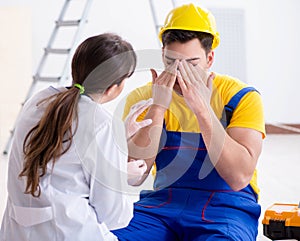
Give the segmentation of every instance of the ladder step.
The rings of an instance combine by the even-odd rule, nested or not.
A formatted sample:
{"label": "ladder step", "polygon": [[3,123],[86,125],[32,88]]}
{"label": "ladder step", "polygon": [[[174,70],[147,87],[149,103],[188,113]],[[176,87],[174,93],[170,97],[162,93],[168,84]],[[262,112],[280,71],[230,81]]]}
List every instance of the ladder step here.
{"label": "ladder step", "polygon": [[49,48],[45,48],[45,50],[47,53],[60,54],[68,54],[70,51],[70,49],[63,49],[55,48],[51,48],[47,47]]}
{"label": "ladder step", "polygon": [[33,77],[35,81],[48,82],[58,82],[60,79],[60,77],[47,77],[35,76]]}
{"label": "ladder step", "polygon": [[58,20],[57,22],[56,20],[56,25],[60,27],[63,26],[78,26],[81,20]]}

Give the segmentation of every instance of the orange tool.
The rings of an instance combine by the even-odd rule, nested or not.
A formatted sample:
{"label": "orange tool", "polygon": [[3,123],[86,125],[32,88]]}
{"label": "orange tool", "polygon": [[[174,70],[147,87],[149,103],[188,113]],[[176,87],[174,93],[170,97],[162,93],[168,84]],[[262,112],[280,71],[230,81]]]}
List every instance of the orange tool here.
{"label": "orange tool", "polygon": [[285,204],[275,203],[265,211],[264,218],[262,221],[263,227],[263,232],[265,236],[271,239],[276,240],[289,239],[293,239],[300,240],[300,204]]}

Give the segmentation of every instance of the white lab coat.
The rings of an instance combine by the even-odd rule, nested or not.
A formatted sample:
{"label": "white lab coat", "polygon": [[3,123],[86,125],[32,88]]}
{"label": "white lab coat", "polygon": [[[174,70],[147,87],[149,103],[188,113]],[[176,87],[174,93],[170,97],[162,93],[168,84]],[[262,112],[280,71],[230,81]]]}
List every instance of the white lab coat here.
{"label": "white lab coat", "polygon": [[7,205],[3,219],[0,234],[0,241],[98,241],[102,240],[109,241],[118,239],[109,231],[127,226],[133,215],[133,205],[126,192],[127,188],[127,147],[124,126],[121,121],[114,121],[111,115],[87,96],[81,96],[78,107],[78,113],[79,119],[77,131],[74,136],[72,145],[68,152],[58,158],[52,170],[52,163],[48,163],[47,174],[40,179],[41,194],[38,199],[29,194],[24,194],[26,179],[17,177],[22,169],[24,159],[23,154],[23,142],[28,130],[35,125],[40,118],[44,110],[43,106],[37,107],[37,102],[65,88],[57,89],[51,87],[38,93],[25,104],[17,121],[12,148],[9,159],[8,182],[8,196]]}

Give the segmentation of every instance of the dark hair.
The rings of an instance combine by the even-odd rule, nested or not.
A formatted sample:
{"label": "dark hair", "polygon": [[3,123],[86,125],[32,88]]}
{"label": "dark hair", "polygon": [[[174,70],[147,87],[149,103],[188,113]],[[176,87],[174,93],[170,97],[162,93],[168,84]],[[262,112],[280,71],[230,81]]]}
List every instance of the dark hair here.
{"label": "dark hair", "polygon": [[[55,161],[62,155],[68,151],[71,146],[73,136],[77,130],[72,130],[72,125],[75,120],[77,128],[78,118],[77,106],[80,96],[80,91],[77,87],[72,87],[67,90],[51,96],[41,101],[39,104],[49,102],[41,119],[28,133],[25,138],[23,145],[23,151],[25,156],[23,169],[19,175],[20,177],[25,176],[27,179],[25,193],[30,194],[35,197],[40,196],[40,188],[39,183],[40,177],[44,176],[47,170],[47,164],[52,160],[54,165]],[[73,85],[77,83],[85,87],[85,93],[103,93],[108,88],[115,84],[119,84],[127,77],[131,76],[135,69],[136,65],[136,56],[130,43],[125,41],[115,34],[106,33],[88,38],[78,46],[72,60],[72,71]]]}
{"label": "dark hair", "polygon": [[173,30],[166,30],[162,35],[162,40],[163,46],[165,46],[174,42],[186,43],[187,42],[193,39],[198,38],[200,42],[206,53],[207,54],[211,51],[213,40],[213,35],[209,33],[203,32],[184,30],[175,30],[171,29]]}

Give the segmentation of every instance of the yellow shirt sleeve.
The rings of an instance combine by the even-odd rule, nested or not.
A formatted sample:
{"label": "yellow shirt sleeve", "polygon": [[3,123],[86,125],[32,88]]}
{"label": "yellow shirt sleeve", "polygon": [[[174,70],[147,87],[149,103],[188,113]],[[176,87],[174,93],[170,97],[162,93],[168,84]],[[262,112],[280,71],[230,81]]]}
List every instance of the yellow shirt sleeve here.
{"label": "yellow shirt sleeve", "polygon": [[[233,113],[230,123],[227,128],[237,127],[250,128],[258,131],[262,133],[262,137],[265,138],[265,130],[264,113],[262,101],[261,97],[259,93],[255,91],[252,91],[243,96]],[[227,76],[223,75],[217,75],[214,81],[214,90],[213,95],[214,97],[211,102],[212,107],[219,119],[221,117],[224,106],[228,103],[235,94],[243,88],[248,86],[242,82],[237,79]]]}
{"label": "yellow shirt sleeve", "polygon": [[258,131],[262,133],[262,137],[265,138],[265,127],[263,111],[263,106],[260,94],[256,91],[252,91],[252,92],[247,93],[242,99],[238,105],[234,112],[230,123],[228,127],[227,128],[237,127],[250,128]]}

